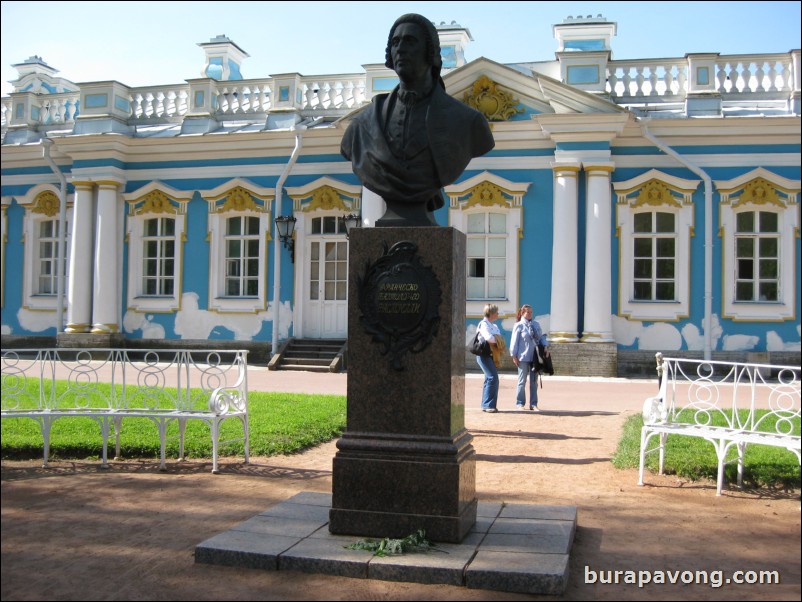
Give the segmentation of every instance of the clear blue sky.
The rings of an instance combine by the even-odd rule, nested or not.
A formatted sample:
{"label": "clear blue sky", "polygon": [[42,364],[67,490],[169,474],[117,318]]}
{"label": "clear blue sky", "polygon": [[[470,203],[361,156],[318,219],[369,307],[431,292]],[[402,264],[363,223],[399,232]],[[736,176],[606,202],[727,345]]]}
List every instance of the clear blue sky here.
{"label": "clear blue sky", "polygon": [[205,53],[196,45],[224,33],[251,56],[241,65],[244,78],[260,78],[279,73],[296,72],[306,75],[361,72],[361,64],[382,62],[387,33],[395,18],[407,12],[419,12],[437,23],[455,21],[469,29],[474,40],[467,49],[468,61],[483,56],[501,63],[554,60],[556,46],[551,27],[568,16],[602,15],[619,26],[613,42],[613,59],[680,57],[691,52],[717,52],[721,54],[775,53],[800,48],[800,1],[781,2],[503,2],[218,2],[98,2],[2,1],[1,41],[2,94],[7,96],[18,73],[10,66],[36,54],[71,82],[115,80],[131,86],[173,84],[201,76]]}

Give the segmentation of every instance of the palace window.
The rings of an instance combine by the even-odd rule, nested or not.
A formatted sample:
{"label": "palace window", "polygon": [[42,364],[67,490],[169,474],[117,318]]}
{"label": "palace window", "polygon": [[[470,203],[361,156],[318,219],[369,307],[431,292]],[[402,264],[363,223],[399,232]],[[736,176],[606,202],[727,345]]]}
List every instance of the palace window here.
{"label": "palace window", "polygon": [[473,300],[499,300],[507,298],[507,214],[498,212],[482,212],[467,215],[467,269],[466,298]]}
{"label": "palace window", "polygon": [[613,184],[617,196],[616,217],[619,246],[618,310],[620,315],[633,320],[674,321],[687,317],[690,311],[691,261],[691,243],[694,231],[694,214],[693,193],[700,181],[685,180],[654,170],[650,171],[630,180]]}
{"label": "palace window", "polygon": [[174,296],[176,274],[175,270],[176,258],[175,219],[171,218],[152,218],[146,220],[144,224],[144,235],[142,240],[143,250],[143,260],[142,293],[146,296]]}
{"label": "palace window", "polygon": [[735,253],[736,276],[735,281],[735,302],[777,302],[780,296],[779,265],[779,253],[780,243],[778,214],[770,211],[743,211],[736,214]]}
{"label": "palace window", "polygon": [[228,297],[253,298],[259,295],[259,271],[260,229],[259,218],[251,216],[237,216],[226,219],[225,239],[224,243],[225,251],[225,272],[223,296]]}
{"label": "palace window", "polygon": [[214,311],[238,313],[248,313],[267,310],[267,272],[268,260],[267,243],[272,222],[267,202],[261,199],[257,202],[249,191],[241,187],[236,187],[209,204],[212,210],[209,216],[210,242],[210,267],[209,308]]}
{"label": "palace window", "polygon": [[632,297],[634,301],[676,301],[676,217],[673,213],[656,211],[638,213],[634,214],[633,255],[633,292]]}
{"label": "palace window", "polygon": [[519,303],[518,281],[514,276],[519,272],[519,244],[522,234],[523,212],[523,198],[531,184],[510,181],[488,172],[483,172],[459,183],[445,187],[445,191],[450,201],[449,221],[452,226],[466,235],[466,316],[481,316],[485,305],[492,301],[499,306],[501,315],[513,314]]}
{"label": "palace window", "polygon": [[135,311],[172,312],[180,309],[181,285],[183,270],[183,244],[185,237],[187,202],[176,199],[181,193],[182,199],[187,197],[186,193],[166,192],[154,188],[144,196],[136,192],[137,198],[127,199],[129,209],[127,229],[129,257],[128,264],[128,308]]}
{"label": "palace window", "polygon": [[[25,216],[24,235],[25,242],[23,287],[26,308],[36,310],[57,310],[59,239],[59,198],[54,192],[44,191],[36,194],[31,200]],[[73,209],[69,205],[66,214],[66,236],[63,267],[65,296],[68,286],[67,280]],[[24,198],[21,204],[26,204]]]}
{"label": "palace window", "polygon": [[799,285],[795,243],[798,239],[800,182],[787,179],[761,168],[759,168],[732,180],[714,182],[720,193],[720,233],[722,240],[722,315],[733,320],[750,321],[774,321],[795,319],[796,296]]}

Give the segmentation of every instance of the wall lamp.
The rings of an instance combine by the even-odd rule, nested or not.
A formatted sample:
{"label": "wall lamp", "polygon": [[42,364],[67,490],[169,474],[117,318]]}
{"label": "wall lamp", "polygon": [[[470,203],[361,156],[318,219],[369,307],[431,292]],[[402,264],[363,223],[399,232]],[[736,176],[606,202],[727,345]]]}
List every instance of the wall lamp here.
{"label": "wall lamp", "polygon": [[360,228],[362,226],[362,222],[361,215],[355,214],[349,214],[341,218],[344,226],[346,234],[346,238],[348,238],[350,233],[356,228]]}
{"label": "wall lamp", "polygon": [[293,216],[280,216],[274,219],[278,231],[279,237],[285,248],[290,251],[291,261],[294,264],[294,241],[292,238],[297,219]]}

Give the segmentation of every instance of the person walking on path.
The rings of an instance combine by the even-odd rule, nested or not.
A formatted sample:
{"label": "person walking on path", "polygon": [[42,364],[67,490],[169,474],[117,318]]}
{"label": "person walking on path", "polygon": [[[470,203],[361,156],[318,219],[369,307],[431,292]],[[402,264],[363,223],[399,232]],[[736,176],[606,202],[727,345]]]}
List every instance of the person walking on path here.
{"label": "person walking on path", "polygon": [[494,304],[489,304],[484,307],[484,317],[478,326],[479,336],[486,342],[484,354],[477,355],[477,362],[485,376],[482,395],[482,411],[493,413],[497,412],[497,402],[499,386],[499,374],[493,356],[493,351],[497,348],[498,342],[496,337],[501,337],[500,330],[494,322],[498,317],[498,306]]}
{"label": "person walking on path", "polygon": [[540,324],[532,318],[533,311],[531,305],[525,304],[517,311],[516,323],[513,328],[509,349],[512,359],[518,370],[518,378],[516,394],[516,407],[523,409],[526,404],[526,393],[527,379],[529,382],[529,410],[539,411],[538,405],[537,382],[537,345],[543,346],[543,353],[549,354],[547,337],[542,331]]}

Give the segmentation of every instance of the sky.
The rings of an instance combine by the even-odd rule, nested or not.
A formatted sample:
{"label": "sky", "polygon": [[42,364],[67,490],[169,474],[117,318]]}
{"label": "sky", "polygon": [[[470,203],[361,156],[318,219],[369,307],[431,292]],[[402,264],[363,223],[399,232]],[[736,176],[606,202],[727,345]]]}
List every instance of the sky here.
{"label": "sky", "polygon": [[75,83],[114,80],[133,87],[173,84],[201,76],[205,55],[197,45],[223,33],[251,56],[242,63],[243,78],[250,79],[291,72],[314,75],[363,72],[362,64],[383,62],[388,30],[398,16],[416,11],[436,23],[455,21],[469,30],[474,41],[465,50],[468,61],[483,57],[502,63],[554,61],[557,44],[551,27],[568,17],[600,15],[617,24],[617,36],[612,40],[613,59],[674,58],[697,52],[740,54],[784,53],[800,47],[801,2],[797,1],[729,2],[698,1],[690,2],[424,2],[420,1],[316,2],[208,2],[204,1],[106,2],[2,1],[1,6],[0,34],[3,97],[14,89],[8,82],[18,77],[12,64],[24,62],[29,56],[38,55],[61,76]]}

